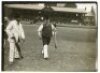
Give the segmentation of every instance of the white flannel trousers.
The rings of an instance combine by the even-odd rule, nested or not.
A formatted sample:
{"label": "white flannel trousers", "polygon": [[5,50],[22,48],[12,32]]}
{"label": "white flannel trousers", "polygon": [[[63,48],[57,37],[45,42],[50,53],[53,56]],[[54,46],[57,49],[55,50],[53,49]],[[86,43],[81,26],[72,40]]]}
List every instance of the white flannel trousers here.
{"label": "white flannel trousers", "polygon": [[15,42],[9,42],[10,46],[9,55],[9,62],[13,62],[14,60],[14,58],[19,58],[19,56],[20,58],[19,53],[15,44]]}
{"label": "white flannel trousers", "polygon": [[48,56],[48,45],[44,45],[43,48],[42,53],[44,53],[44,58],[48,58],[49,54]]}

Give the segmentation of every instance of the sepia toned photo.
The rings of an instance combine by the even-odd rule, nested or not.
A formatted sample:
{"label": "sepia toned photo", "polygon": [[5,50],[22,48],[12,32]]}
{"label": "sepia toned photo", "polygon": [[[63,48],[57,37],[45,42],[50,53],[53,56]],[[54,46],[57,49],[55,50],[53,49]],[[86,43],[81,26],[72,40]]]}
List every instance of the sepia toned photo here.
{"label": "sepia toned photo", "polygon": [[98,49],[97,45],[98,39],[98,22],[97,24],[98,16],[98,12],[97,14],[98,8],[98,3],[96,2],[46,2],[30,2],[26,1],[20,2],[22,1],[17,2],[11,1],[2,1],[2,71],[22,71],[43,72],[97,72],[98,70]]}

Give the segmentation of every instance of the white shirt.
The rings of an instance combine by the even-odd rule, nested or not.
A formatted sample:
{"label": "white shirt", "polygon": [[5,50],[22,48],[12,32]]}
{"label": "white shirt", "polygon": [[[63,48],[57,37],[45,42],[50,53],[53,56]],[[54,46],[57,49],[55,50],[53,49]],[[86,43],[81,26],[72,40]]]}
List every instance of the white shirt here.
{"label": "white shirt", "polygon": [[10,42],[14,42],[14,40],[10,38],[15,37],[15,38],[17,42],[19,37],[20,38],[25,39],[25,36],[24,31],[22,27],[22,24],[20,23],[18,24],[16,20],[11,20],[13,21],[10,21],[6,29],[6,31],[8,35],[8,39]]}

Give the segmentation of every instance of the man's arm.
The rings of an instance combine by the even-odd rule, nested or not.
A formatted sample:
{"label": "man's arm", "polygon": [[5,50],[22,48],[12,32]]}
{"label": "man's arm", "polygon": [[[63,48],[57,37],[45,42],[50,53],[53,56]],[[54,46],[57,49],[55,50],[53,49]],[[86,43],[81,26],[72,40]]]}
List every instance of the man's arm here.
{"label": "man's arm", "polygon": [[21,32],[21,36],[24,41],[25,39],[25,34],[22,24],[20,24]]}
{"label": "man's arm", "polygon": [[56,29],[54,25],[52,25],[52,35],[54,36],[56,32]]}
{"label": "man's arm", "polygon": [[9,38],[13,37],[13,32],[12,31],[13,27],[13,23],[11,21],[6,28],[5,30]]}
{"label": "man's arm", "polygon": [[43,24],[41,24],[38,29],[37,32],[38,30],[38,35],[41,39],[42,36],[41,33],[42,35]]}

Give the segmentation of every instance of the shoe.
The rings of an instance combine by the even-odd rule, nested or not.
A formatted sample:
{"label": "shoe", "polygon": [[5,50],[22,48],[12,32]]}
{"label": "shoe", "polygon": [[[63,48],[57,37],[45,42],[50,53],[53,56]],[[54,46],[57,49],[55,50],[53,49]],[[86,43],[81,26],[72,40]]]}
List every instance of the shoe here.
{"label": "shoe", "polygon": [[16,58],[14,59],[19,60],[21,58]]}
{"label": "shoe", "polygon": [[22,56],[19,58],[23,59],[25,57]]}
{"label": "shoe", "polygon": [[18,58],[14,58],[17,60],[25,58],[22,56]]}
{"label": "shoe", "polygon": [[43,59],[48,60],[48,57],[45,57],[47,58],[45,58]]}
{"label": "shoe", "polygon": [[13,64],[13,62],[9,62],[9,65],[12,66]]}
{"label": "shoe", "polygon": [[43,58],[46,60],[48,60],[48,58]]}

